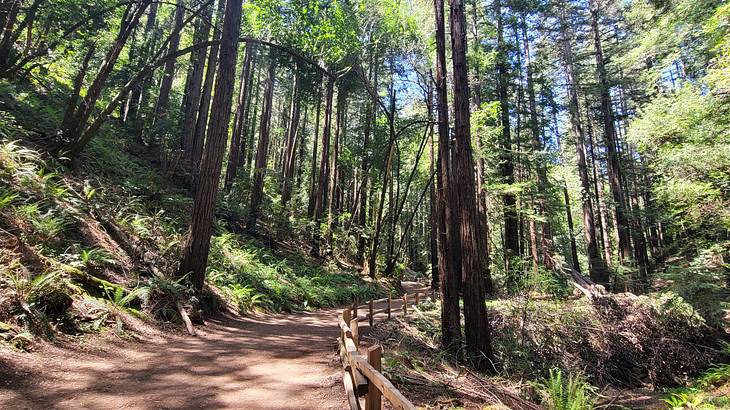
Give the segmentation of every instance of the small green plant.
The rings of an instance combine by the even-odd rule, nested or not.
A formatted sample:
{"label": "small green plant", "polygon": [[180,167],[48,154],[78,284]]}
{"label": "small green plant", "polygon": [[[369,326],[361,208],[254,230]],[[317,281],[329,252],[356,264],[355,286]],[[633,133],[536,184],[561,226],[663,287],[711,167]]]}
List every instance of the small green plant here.
{"label": "small green plant", "polygon": [[223,289],[225,293],[237,307],[240,313],[243,314],[260,308],[271,304],[264,294],[259,293],[253,288],[249,286],[244,286],[238,283],[234,283],[224,287]]}
{"label": "small green plant", "polygon": [[0,188],[0,211],[1,211],[9,206],[20,196],[16,193],[11,190]]}
{"label": "small green plant", "polygon": [[546,401],[551,410],[587,410],[593,408],[597,396],[595,387],[589,384],[581,374],[569,374],[567,380],[564,378],[562,369],[554,368],[549,370],[549,377],[538,385],[546,394]]}
{"label": "small green plant", "polygon": [[79,261],[83,267],[87,268],[92,267],[96,267],[115,264],[116,260],[105,250],[100,248],[94,248],[89,250],[84,249],[80,252],[79,257]]}
{"label": "small green plant", "polygon": [[683,410],[706,409],[710,409],[714,408],[707,404],[702,393],[694,390],[689,390],[682,392],[672,393],[671,396],[663,400],[671,410]]}
{"label": "small green plant", "polygon": [[107,302],[117,310],[127,312],[137,317],[143,317],[143,314],[138,310],[131,307],[131,303],[138,299],[144,300],[148,298],[150,293],[149,287],[139,287],[127,292],[123,287],[113,287],[104,285],[106,286],[103,287]]}

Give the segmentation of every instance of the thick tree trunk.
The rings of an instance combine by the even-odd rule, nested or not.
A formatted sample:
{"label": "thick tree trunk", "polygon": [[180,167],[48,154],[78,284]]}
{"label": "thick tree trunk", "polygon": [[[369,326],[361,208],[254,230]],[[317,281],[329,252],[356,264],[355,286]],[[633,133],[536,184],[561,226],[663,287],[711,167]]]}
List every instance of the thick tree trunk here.
{"label": "thick tree trunk", "polygon": [[460,360],[462,339],[459,299],[461,284],[461,261],[459,257],[461,244],[458,238],[458,228],[454,209],[455,203],[451,186],[451,160],[449,126],[449,112],[447,96],[445,28],[444,0],[434,0],[436,36],[436,71],[435,86],[437,101],[438,125],[438,149],[439,153],[438,174],[438,196],[437,200],[438,232],[437,248],[439,256],[438,261],[441,298],[441,343],[444,350],[456,358]]}
{"label": "thick tree trunk", "polygon": [[276,63],[272,51],[269,54],[269,65],[268,72],[264,87],[264,99],[261,114],[260,132],[253,174],[253,182],[251,190],[251,200],[247,225],[248,230],[255,231],[263,198],[264,181],[266,172],[271,128],[271,120],[272,108],[275,80],[275,71]]}
{"label": "thick tree trunk", "polygon": [[235,80],[236,63],[241,22],[242,0],[227,0],[220,47],[220,57],[213,108],[210,119],[210,130],[200,168],[202,177],[194,199],[190,232],[183,248],[183,257],[178,272],[178,277],[191,273],[190,280],[198,292],[203,288],[212,232],[212,226],[224,153],[228,132],[228,126],[231,114],[232,98]]}
{"label": "thick tree trunk", "polygon": [[454,84],[454,173],[455,189],[460,195],[457,203],[460,226],[459,235],[461,239],[461,274],[464,284],[463,288],[466,353],[477,369],[488,370],[493,362],[491,343],[490,326],[486,310],[482,272],[486,271],[485,236],[481,231],[476,206],[474,167],[471,145],[470,129],[469,90],[466,55],[466,26],[463,0],[450,0],[450,19]]}
{"label": "thick tree trunk", "polygon": [[[360,188],[358,223],[360,231],[358,240],[357,259],[364,268],[366,264],[365,255],[365,251],[367,244],[367,236],[365,233],[367,222],[367,200],[369,193],[370,151],[370,141],[371,131],[374,124],[374,112],[377,102],[372,95],[366,103],[365,114],[365,121],[363,135],[363,141],[361,167],[362,181]],[[378,76],[377,57],[372,57],[370,63],[368,81],[372,81],[374,90],[378,90]]]}

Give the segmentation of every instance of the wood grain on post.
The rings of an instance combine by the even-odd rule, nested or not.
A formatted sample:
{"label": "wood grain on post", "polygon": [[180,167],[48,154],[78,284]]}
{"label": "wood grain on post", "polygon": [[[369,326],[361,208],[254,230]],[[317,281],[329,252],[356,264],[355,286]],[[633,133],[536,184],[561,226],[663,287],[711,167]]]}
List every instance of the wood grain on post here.
{"label": "wood grain on post", "polygon": [[360,345],[359,344],[359,327],[357,319],[352,319],[350,323],[350,329],[352,333],[352,338],[356,346]]}
{"label": "wood grain on post", "polygon": [[403,296],[403,312],[404,316],[408,314],[408,296],[409,295],[405,294]]}
{"label": "wood grain on post", "polygon": [[357,318],[358,314],[358,302],[356,298],[353,300],[352,313],[352,318]]}
{"label": "wood grain on post", "polygon": [[[365,406],[366,410],[380,410],[382,401],[381,397],[381,393],[375,383],[369,383],[368,387],[368,391],[365,402]],[[380,372],[381,370],[382,346],[378,345],[368,348],[368,362],[376,371]]]}
{"label": "wood grain on post", "polygon": [[387,299],[387,315],[388,319],[391,319],[392,304],[392,300],[390,296]]}
{"label": "wood grain on post", "polygon": [[394,409],[403,410],[415,410],[416,408],[408,399],[403,396],[393,384],[379,372],[378,372],[362,357],[358,355],[355,355],[352,363],[353,367],[361,372],[364,377],[366,377],[370,384],[374,384],[390,403]]}
{"label": "wood grain on post", "polygon": [[420,300],[420,299],[419,295],[420,296],[419,292],[416,292],[415,295],[415,305],[418,305]]}
{"label": "wood grain on post", "polygon": [[357,397],[354,385],[351,377],[349,372],[343,370],[343,382],[346,393],[348,400],[349,405],[351,410],[359,410],[361,409],[359,401]]}
{"label": "wood grain on post", "polygon": [[369,303],[369,327],[372,328],[373,326],[374,320],[373,315],[374,317],[374,307],[373,300],[370,300]]}

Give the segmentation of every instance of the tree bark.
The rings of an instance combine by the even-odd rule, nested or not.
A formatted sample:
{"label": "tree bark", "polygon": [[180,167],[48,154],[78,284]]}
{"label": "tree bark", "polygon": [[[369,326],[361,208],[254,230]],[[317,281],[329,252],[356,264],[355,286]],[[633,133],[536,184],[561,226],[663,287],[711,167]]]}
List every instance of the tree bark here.
{"label": "tree bark", "polygon": [[454,103],[454,138],[455,142],[454,157],[454,187],[459,194],[458,199],[459,234],[461,241],[461,274],[464,284],[463,290],[466,354],[478,370],[489,370],[493,359],[491,344],[490,325],[487,317],[482,272],[486,272],[484,249],[485,235],[481,232],[476,205],[474,170],[470,132],[469,90],[466,55],[466,26],[463,0],[450,0],[450,20],[452,48]]}
{"label": "tree bark", "polygon": [[[170,60],[165,65],[156,107],[153,120],[153,126],[159,126],[159,122],[162,122],[164,128],[167,122],[169,101],[175,74],[175,60]],[[180,27],[183,23],[185,6],[182,2],[177,5],[175,10],[173,27]],[[180,41],[180,31],[174,31],[170,39],[168,53],[171,54],[177,52]],[[153,145],[158,145],[158,141]],[[158,137],[154,136],[155,140]]]}
{"label": "tree bark", "polygon": [[308,203],[307,214],[309,218],[313,218],[318,194],[317,181],[317,160],[318,156],[319,134],[322,99],[321,87],[318,87],[317,102],[315,121],[314,139],[313,144],[310,176],[309,199]]}
{"label": "tree bark", "polygon": [[[501,0],[495,0],[494,4],[497,21],[497,66],[498,92],[500,104],[500,120],[502,128],[502,133],[500,157],[500,173],[504,184],[514,184],[514,165],[511,150],[512,146],[510,127],[509,112],[507,58],[506,48],[503,37],[503,20],[501,8]],[[508,280],[512,286],[517,281],[512,265],[512,258],[519,257],[519,234],[518,230],[519,224],[517,216],[516,201],[515,195],[508,191],[503,194],[504,217],[505,271],[508,275]]]}
{"label": "tree bark", "polygon": [[608,159],[608,174],[609,186],[615,205],[615,217],[617,225],[619,256],[622,262],[629,260],[631,256],[631,246],[629,224],[626,212],[626,202],[621,181],[621,170],[617,147],[616,133],[609,86],[604,60],[599,27],[599,10],[596,0],[591,0],[591,22],[594,39],[596,69],[598,74],[602,116],[604,131],[604,143],[606,147]]}
{"label": "tree bark", "polygon": [[269,52],[269,65],[267,77],[264,86],[264,99],[261,114],[261,121],[259,129],[259,137],[253,174],[253,182],[251,190],[251,200],[247,225],[248,231],[255,231],[263,198],[264,179],[266,174],[267,162],[271,129],[271,122],[272,106],[275,82],[275,70],[276,64],[273,52]]}
{"label": "tree bark", "polygon": [[[195,169],[194,164],[199,164],[202,155],[206,137],[206,128],[211,105],[211,99],[216,72],[215,68],[218,62],[219,46],[218,40],[220,39],[221,33],[216,31],[214,37],[216,41],[209,51],[207,65],[200,102],[198,110],[192,149],[193,179],[193,183],[194,189],[197,185],[198,169]],[[222,21],[224,17],[224,10],[225,4],[223,0],[219,0],[216,21]]]}
{"label": "tree bark", "polygon": [[443,349],[458,360],[462,357],[461,352],[462,338],[459,299],[459,294],[461,287],[461,261],[459,257],[461,244],[458,238],[458,230],[455,213],[452,207],[456,205],[451,188],[451,155],[450,148],[448,94],[447,85],[444,0],[434,0],[436,36],[436,71],[435,86],[437,101],[438,125],[438,146],[439,162],[437,166],[438,178],[437,212],[438,220],[438,239],[437,243],[441,301],[441,327],[442,335],[441,342]]}
{"label": "tree bark", "polygon": [[190,280],[197,291],[203,288],[212,232],[212,226],[224,153],[228,132],[228,126],[231,114],[232,97],[235,80],[236,63],[241,22],[242,0],[227,0],[220,47],[220,60],[218,66],[218,73],[215,86],[216,90],[210,121],[210,130],[200,168],[202,180],[195,194],[190,232],[183,248],[183,257],[177,275],[181,276],[191,273]]}
{"label": "tree bark", "polygon": [[537,182],[537,196],[536,200],[539,215],[543,217],[541,224],[541,236],[540,245],[544,264],[546,268],[551,270],[555,268],[553,237],[552,232],[552,227],[549,219],[550,213],[548,206],[548,185],[546,161],[542,154],[543,146],[540,131],[533,75],[533,68],[532,59],[530,53],[530,44],[525,16],[521,14],[520,18],[523,41],[525,52],[526,72],[527,76],[526,80],[528,96],[529,118],[528,126],[531,131],[531,139],[532,149],[536,156],[535,167]]}
{"label": "tree bark", "polygon": [[229,192],[233,184],[239,167],[241,146],[241,141],[246,124],[245,119],[245,114],[248,108],[249,101],[247,97],[251,86],[250,70],[253,53],[252,46],[246,45],[244,61],[240,81],[239,93],[236,111],[234,119],[234,126],[231,135],[228,161],[224,186],[224,191]]}
{"label": "tree bark", "polygon": [[[207,49],[201,49],[191,54],[190,59],[190,65],[183,109],[183,115],[181,127],[181,147],[183,151],[183,157],[185,166],[188,170],[192,169],[196,126],[201,99],[203,78],[205,67],[205,63],[208,51]],[[209,22],[212,18],[212,5],[205,6],[204,14],[197,19],[197,26],[194,35],[194,41],[199,42],[208,39],[211,25]]]}
{"label": "tree bark", "polygon": [[322,149],[319,170],[319,177],[318,194],[316,198],[314,214],[314,220],[315,224],[314,229],[312,254],[316,256],[320,256],[321,250],[321,223],[328,197],[329,185],[329,152],[334,86],[334,79],[330,78],[327,83],[325,104],[324,121],[322,140]]}
{"label": "tree bark", "polygon": [[282,176],[281,203],[285,207],[291,198],[292,188],[296,163],[296,152],[298,141],[298,131],[300,119],[300,83],[298,69],[298,65],[295,63],[294,70],[292,92],[292,98],[289,117],[289,122],[285,141]]}
{"label": "tree bark", "polygon": [[565,10],[561,10],[561,28],[562,56],[564,60],[568,90],[568,104],[572,132],[575,144],[577,166],[581,182],[581,199],[583,211],[583,220],[584,234],[587,246],[587,253],[590,277],[594,282],[602,284],[608,283],[608,276],[598,249],[596,234],[594,213],[590,194],[591,190],[586,161],[585,148],[585,138],[580,115],[578,95],[578,80],[574,71],[572,48],[565,19]]}

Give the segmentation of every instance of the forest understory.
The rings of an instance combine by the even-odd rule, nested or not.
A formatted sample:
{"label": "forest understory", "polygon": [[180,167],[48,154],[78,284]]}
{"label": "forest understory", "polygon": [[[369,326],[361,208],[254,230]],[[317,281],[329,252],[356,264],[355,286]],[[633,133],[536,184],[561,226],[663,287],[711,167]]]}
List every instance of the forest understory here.
{"label": "forest understory", "polygon": [[[412,286],[429,286],[439,297],[421,300],[409,313],[366,329],[360,350],[378,343],[384,347],[383,374],[415,405],[422,408],[601,409],[730,409],[730,2],[723,0],[431,0],[241,0],[111,1],[3,0],[0,4],[0,407],[267,408],[347,407],[336,350],[338,307],[401,294]],[[289,364],[309,375],[295,383],[279,376]],[[130,393],[143,379],[155,381],[137,395]],[[114,377],[102,384],[94,376],[111,371]],[[82,380],[64,387],[68,373]]]}

